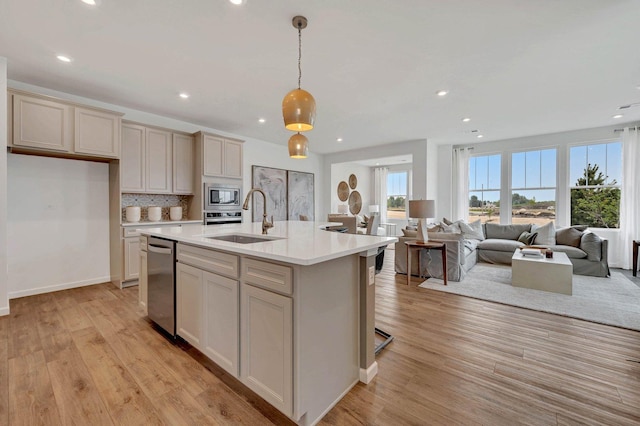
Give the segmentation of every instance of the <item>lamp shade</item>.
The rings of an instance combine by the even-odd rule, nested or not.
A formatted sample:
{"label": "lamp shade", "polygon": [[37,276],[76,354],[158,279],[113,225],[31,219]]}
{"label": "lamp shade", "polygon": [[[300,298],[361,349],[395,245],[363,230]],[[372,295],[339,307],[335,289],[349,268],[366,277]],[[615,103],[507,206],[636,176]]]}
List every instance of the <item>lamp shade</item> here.
{"label": "lamp shade", "polygon": [[291,91],[285,95],[282,104],[282,111],[284,120],[285,128],[292,131],[301,132],[313,130],[316,112],[316,105],[314,97],[308,92],[299,88]]}
{"label": "lamp shade", "polygon": [[409,200],[409,217],[414,218],[431,218],[435,217],[435,200]]}
{"label": "lamp shade", "polygon": [[308,139],[303,135],[299,133],[295,133],[289,140],[288,143],[289,154],[291,158],[300,159],[307,158],[308,154]]}
{"label": "lamp shade", "polygon": [[348,210],[348,206],[345,204],[339,204],[338,207],[338,212],[342,214],[347,214]]}
{"label": "lamp shade", "polygon": [[370,205],[369,208],[369,212],[371,213],[375,213],[379,212],[379,205]]}

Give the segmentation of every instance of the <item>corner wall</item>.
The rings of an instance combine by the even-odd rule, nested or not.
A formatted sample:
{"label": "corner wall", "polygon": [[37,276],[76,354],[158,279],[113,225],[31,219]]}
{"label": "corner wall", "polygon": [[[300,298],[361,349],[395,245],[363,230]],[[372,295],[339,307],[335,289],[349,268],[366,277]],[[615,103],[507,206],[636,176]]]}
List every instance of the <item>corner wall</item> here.
{"label": "corner wall", "polygon": [[8,286],[7,247],[7,155],[6,147],[7,145],[7,92],[7,61],[5,57],[0,57],[0,156],[0,315],[9,315]]}

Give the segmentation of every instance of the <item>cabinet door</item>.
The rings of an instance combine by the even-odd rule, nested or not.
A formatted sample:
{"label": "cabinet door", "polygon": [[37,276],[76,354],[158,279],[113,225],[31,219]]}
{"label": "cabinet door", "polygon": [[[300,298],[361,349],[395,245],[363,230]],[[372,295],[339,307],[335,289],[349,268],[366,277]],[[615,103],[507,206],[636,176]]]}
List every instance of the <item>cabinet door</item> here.
{"label": "cabinet door", "polygon": [[197,268],[177,262],[176,267],[176,320],[177,334],[196,348],[202,351],[203,315],[203,272]]}
{"label": "cabinet door", "polygon": [[141,126],[129,124],[122,124],[122,150],[120,162],[120,168],[121,190],[124,192],[145,192],[145,128]]}
{"label": "cabinet door", "polygon": [[203,272],[203,277],[205,293],[205,334],[204,351],[207,356],[235,377],[238,378],[239,344],[239,286],[238,281],[227,278],[211,273]]}
{"label": "cabinet door", "polygon": [[172,133],[156,129],[146,128],[146,192],[157,193],[171,193],[172,188]]}
{"label": "cabinet door", "polygon": [[13,145],[26,147],[39,148],[48,150],[69,152],[72,144],[72,107],[61,103],[15,94],[13,98]]}
{"label": "cabinet door", "polygon": [[224,155],[224,139],[218,138],[208,135],[204,135],[203,144],[203,174],[206,176],[223,176],[224,171],[223,167]]}
{"label": "cabinet door", "polygon": [[139,277],[140,265],[140,244],[139,237],[123,238],[124,244],[124,276],[123,281],[136,279]]}
{"label": "cabinet door", "polygon": [[243,143],[232,141],[225,141],[224,152],[224,176],[232,178],[242,178],[243,173],[243,154],[242,156]]}
{"label": "cabinet door", "polygon": [[144,311],[147,315],[147,304],[148,280],[147,273],[148,275],[147,264],[147,252],[142,250],[140,252],[140,263],[139,280],[138,293],[139,301],[139,305]]}
{"label": "cabinet door", "polygon": [[173,137],[173,193],[180,194],[192,194],[194,190],[194,141],[193,137],[184,135],[174,134]]}
{"label": "cabinet door", "polygon": [[75,152],[80,153],[113,158],[118,158],[120,153],[120,117],[116,115],[90,109],[75,107],[75,119],[74,148]]}
{"label": "cabinet door", "polygon": [[254,287],[246,284],[242,284],[241,291],[241,379],[243,383],[285,414],[291,417],[293,400],[292,393],[293,389],[292,324],[292,299],[287,297]]}

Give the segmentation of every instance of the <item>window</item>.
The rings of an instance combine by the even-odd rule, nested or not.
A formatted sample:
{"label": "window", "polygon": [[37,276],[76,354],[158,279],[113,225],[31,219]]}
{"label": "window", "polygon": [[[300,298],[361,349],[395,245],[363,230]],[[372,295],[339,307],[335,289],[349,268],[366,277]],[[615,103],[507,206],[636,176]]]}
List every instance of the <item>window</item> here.
{"label": "window", "polygon": [[387,219],[395,219],[406,220],[406,215],[405,208],[408,189],[407,191],[408,171],[403,171],[401,172],[389,172],[387,176]]}
{"label": "window", "polygon": [[605,143],[577,146],[570,148],[570,171],[571,213],[571,224],[600,228],[619,228],[620,189],[622,172],[622,146],[620,142]]}
{"label": "window", "polygon": [[530,151],[513,153],[512,160],[511,186],[512,190],[511,204],[512,208],[512,224],[531,223],[542,225],[555,220],[556,216],[555,210],[556,206],[556,149]]}
{"label": "window", "polygon": [[500,190],[501,178],[500,174],[501,166],[501,154],[494,155],[471,157],[469,161],[469,221],[473,221],[480,218],[483,223],[488,222],[495,221],[499,222],[500,196]]}

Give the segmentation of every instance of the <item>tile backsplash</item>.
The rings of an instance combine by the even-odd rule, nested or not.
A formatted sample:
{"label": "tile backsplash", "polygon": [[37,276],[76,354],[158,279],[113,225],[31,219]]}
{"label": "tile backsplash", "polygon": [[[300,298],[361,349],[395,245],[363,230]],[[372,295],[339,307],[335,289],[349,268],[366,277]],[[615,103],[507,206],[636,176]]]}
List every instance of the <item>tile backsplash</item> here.
{"label": "tile backsplash", "polygon": [[131,206],[137,206],[141,207],[141,222],[148,221],[148,212],[147,208],[151,206],[157,206],[161,207],[162,216],[161,220],[165,221],[169,221],[170,207],[177,206],[182,206],[182,220],[188,220],[188,211],[189,199],[193,196],[184,195],[162,194],[147,194],[123,193],[121,199],[121,206],[122,222],[126,223],[125,212],[125,208]]}

